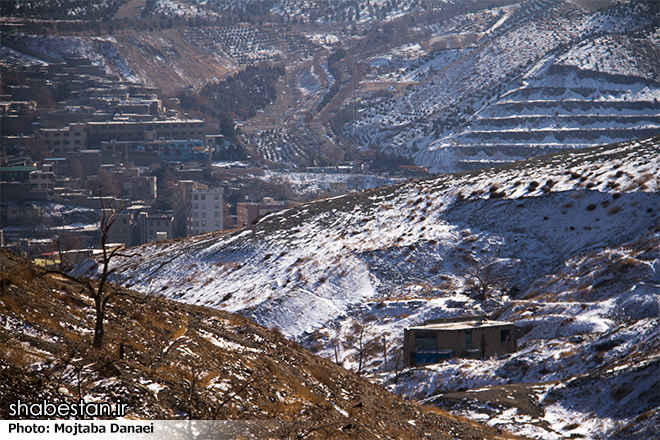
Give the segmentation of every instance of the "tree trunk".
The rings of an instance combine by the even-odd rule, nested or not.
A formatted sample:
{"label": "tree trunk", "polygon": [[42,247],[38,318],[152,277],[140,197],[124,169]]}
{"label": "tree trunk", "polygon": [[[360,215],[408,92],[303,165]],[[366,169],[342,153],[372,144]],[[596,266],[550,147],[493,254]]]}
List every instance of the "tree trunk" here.
{"label": "tree trunk", "polygon": [[104,331],[104,318],[105,312],[102,304],[96,304],[96,320],[95,327],[94,338],[92,346],[96,349],[101,349],[102,347]]}

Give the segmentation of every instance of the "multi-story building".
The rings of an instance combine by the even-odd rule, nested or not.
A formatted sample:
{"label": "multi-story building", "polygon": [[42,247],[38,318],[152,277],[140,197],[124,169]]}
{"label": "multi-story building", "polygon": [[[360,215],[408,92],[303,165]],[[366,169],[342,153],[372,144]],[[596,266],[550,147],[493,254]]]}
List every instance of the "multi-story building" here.
{"label": "multi-story building", "polygon": [[200,145],[204,144],[205,136],[204,121],[197,119],[168,119],[164,120],[128,120],[90,121],[82,123],[74,123],[62,128],[41,128],[41,134],[47,147],[55,153],[62,153],[75,152],[91,147],[100,147],[101,142],[116,141],[150,141],[179,139],[183,140],[190,139],[202,140]]}
{"label": "multi-story building", "polygon": [[[114,221],[108,231],[107,243],[121,243],[128,247],[132,245],[132,233],[133,223],[131,214],[127,213],[123,213],[115,213],[113,219]],[[108,211],[105,215],[111,215]]]}
{"label": "multi-story building", "polygon": [[188,221],[187,229],[188,235],[196,235],[202,233],[218,231],[223,229],[223,188],[217,188],[215,189],[192,189],[192,221]]}
{"label": "multi-story building", "polygon": [[85,149],[87,144],[88,132],[86,123],[74,123],[62,128],[45,128],[41,129],[41,134],[44,139],[45,145],[54,153],[67,153],[79,151]]}
{"label": "multi-story building", "polygon": [[140,231],[140,244],[167,239],[173,238],[174,234],[174,220],[171,215],[163,214],[156,214],[145,212],[141,212],[138,217],[138,224]]}
{"label": "multi-story building", "polygon": [[29,179],[30,191],[36,200],[51,201],[54,196],[54,189],[55,177],[52,163],[40,165],[39,169],[32,171],[29,175]]}
{"label": "multi-story building", "polygon": [[173,201],[174,225],[174,237],[183,237],[187,235],[187,225],[189,221],[192,221],[192,193],[193,189],[209,189],[206,185],[195,182],[191,180],[179,180],[173,190],[172,203]]}
{"label": "multi-story building", "polygon": [[224,228],[223,217],[224,205],[222,188],[209,189],[207,185],[189,180],[181,180],[177,184],[173,192],[174,228],[174,236],[179,237],[221,230]]}
{"label": "multi-story building", "polygon": [[122,187],[122,193],[124,197],[133,200],[138,200],[149,201],[157,198],[157,176],[143,176],[139,168],[125,168],[117,176]]}
{"label": "multi-story building", "polygon": [[269,197],[264,197],[262,203],[251,203],[243,202],[237,203],[237,225],[240,227],[249,225],[259,218],[269,213],[285,209],[292,205],[288,202],[277,202],[273,199]]}

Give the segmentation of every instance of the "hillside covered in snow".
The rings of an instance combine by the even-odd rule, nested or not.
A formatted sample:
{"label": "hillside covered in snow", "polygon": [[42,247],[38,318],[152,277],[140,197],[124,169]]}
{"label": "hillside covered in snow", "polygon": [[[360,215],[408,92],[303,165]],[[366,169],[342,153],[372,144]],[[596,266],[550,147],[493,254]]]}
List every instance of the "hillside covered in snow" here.
{"label": "hillside covered in snow", "polygon": [[[416,51],[407,50],[407,56],[394,55],[400,48],[371,58],[372,73],[361,84],[368,90],[371,83],[391,88],[387,99],[365,92],[355,125],[345,126],[346,133],[354,133],[363,145],[378,144],[404,154],[413,154],[417,163],[438,172],[477,168],[560,150],[599,145],[658,134],[660,127],[660,89],[657,5],[634,2],[617,2],[601,10],[591,9],[587,2],[559,1],[529,1],[464,15],[430,28],[432,36],[427,43],[436,49],[426,53],[418,43]],[[408,87],[394,89],[401,82]]]}
{"label": "hillside covered in snow", "polygon": [[[657,418],[657,395],[660,340],[657,330],[660,316],[659,137],[551,155],[485,170],[443,175],[305,204],[268,216],[254,226],[229,234],[203,235],[134,248],[131,257],[116,261],[119,283],[142,292],[157,292],[175,300],[241,313],[264,326],[276,328],[323,356],[359,372],[409,398],[421,399],[532,437],[553,439],[574,434],[603,439],[619,430],[652,429]],[[489,319],[515,322],[519,351],[490,361],[458,359],[432,366],[402,370],[401,350],[403,329],[435,319],[468,315],[489,315]],[[501,394],[499,402],[481,403],[474,388]],[[476,274],[488,269],[485,294],[480,296]],[[98,268],[91,262],[77,269],[80,275],[93,275]],[[469,408],[451,402],[475,402]]]}

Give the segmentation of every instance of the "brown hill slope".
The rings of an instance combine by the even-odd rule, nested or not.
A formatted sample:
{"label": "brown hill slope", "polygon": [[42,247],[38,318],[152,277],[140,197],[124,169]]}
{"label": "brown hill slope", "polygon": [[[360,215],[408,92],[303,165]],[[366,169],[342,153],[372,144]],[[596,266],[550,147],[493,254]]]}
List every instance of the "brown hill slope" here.
{"label": "brown hill slope", "polygon": [[233,314],[142,295],[127,290],[110,303],[103,351],[90,349],[94,315],[92,301],[81,293],[81,284],[56,274],[44,274],[26,261],[0,249],[0,416],[7,419],[9,404],[19,399],[29,402],[44,400],[113,402],[118,399],[128,404],[128,417],[142,419],[204,419],[269,420],[275,422],[270,438],[284,438],[304,434],[314,438],[344,438],[359,439],[388,438],[417,439],[428,436],[439,439],[510,438],[505,434],[403,401],[358,376],[308,352],[277,334]]}

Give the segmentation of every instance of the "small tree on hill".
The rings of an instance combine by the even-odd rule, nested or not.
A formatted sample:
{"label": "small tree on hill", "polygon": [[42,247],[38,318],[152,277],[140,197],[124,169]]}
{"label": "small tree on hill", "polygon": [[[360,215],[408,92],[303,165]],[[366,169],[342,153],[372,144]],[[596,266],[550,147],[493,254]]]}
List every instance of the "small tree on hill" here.
{"label": "small tree on hill", "polygon": [[95,325],[94,338],[92,346],[98,350],[102,347],[104,332],[104,323],[106,307],[111,298],[119,292],[115,289],[107,289],[109,276],[115,272],[116,268],[110,269],[110,263],[113,258],[118,255],[119,247],[115,247],[109,251],[107,244],[109,232],[116,219],[115,215],[120,211],[123,206],[118,209],[114,209],[109,205],[107,210],[101,192],[99,187],[99,198],[101,205],[102,216],[100,224],[101,234],[101,248],[102,252],[101,261],[101,275],[97,287],[91,291],[95,305],[96,319]]}
{"label": "small tree on hill", "polygon": [[463,275],[464,279],[474,293],[475,291],[475,298],[481,300],[485,300],[491,287],[493,279],[493,271],[495,260],[493,259],[473,259]]}
{"label": "small tree on hill", "polygon": [[123,203],[120,208],[116,209],[106,203],[102,195],[100,184],[98,195],[101,205],[102,216],[100,221],[101,239],[101,275],[98,283],[95,288],[90,281],[71,276],[60,271],[45,271],[44,274],[53,273],[57,273],[85,286],[83,290],[86,290],[94,302],[95,308],[95,321],[94,338],[91,346],[96,349],[101,349],[103,344],[104,330],[104,323],[107,305],[112,298],[120,293],[119,289],[110,286],[108,279],[115,272],[117,268],[110,268],[110,262],[114,257],[119,255],[119,246],[109,250],[107,244],[110,230],[115,220],[115,216],[123,207]]}

